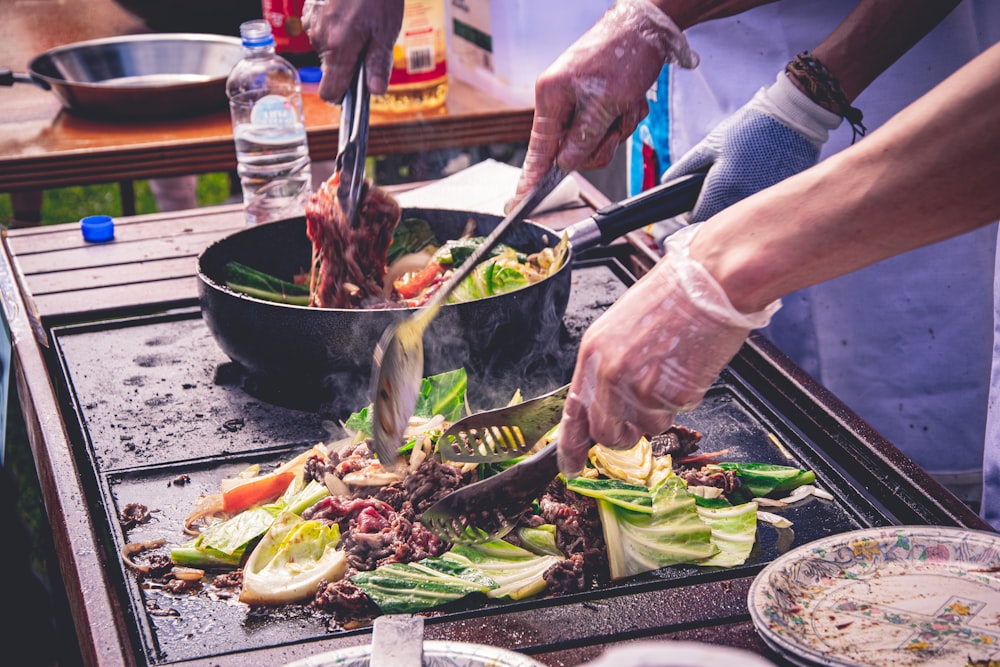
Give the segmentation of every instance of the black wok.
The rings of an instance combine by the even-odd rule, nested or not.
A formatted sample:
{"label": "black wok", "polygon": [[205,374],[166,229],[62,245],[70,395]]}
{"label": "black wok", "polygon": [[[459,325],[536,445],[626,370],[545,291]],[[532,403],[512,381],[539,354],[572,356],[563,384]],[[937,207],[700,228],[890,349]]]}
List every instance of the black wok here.
{"label": "black wok", "polygon": [[[285,280],[308,268],[312,252],[304,218],[299,217],[247,228],[211,244],[199,257],[198,268],[200,302],[205,323],[224,352],[254,376],[285,385],[309,389],[341,384],[346,376],[369,378],[374,347],[387,325],[410,314],[413,309],[321,309],[268,302],[230,290],[225,285],[224,265],[233,259]],[[572,263],[575,253],[613,240],[631,231],[690,210],[696,201],[704,175],[687,176],[601,210],[569,228],[570,254],[562,268],[548,278],[516,291],[472,301],[444,306],[424,336],[426,375],[463,367],[479,373],[507,364],[523,366],[534,355],[543,354],[559,336],[559,329],[569,298]],[[405,209],[402,216],[425,218],[441,240],[458,238],[471,218],[476,222],[478,234],[486,235],[501,219],[495,215],[435,209]],[[504,239],[507,244],[528,253],[557,244],[562,235],[536,223],[526,222],[510,232]]]}
{"label": "black wok", "polygon": [[161,33],[117,37],[84,41],[55,48],[31,59],[28,74],[14,73],[8,68],[0,69],[0,84],[31,83],[56,94],[65,108],[74,114],[98,119],[141,120],[190,116],[227,108],[226,79],[242,54],[241,39],[231,36],[189,33]]}

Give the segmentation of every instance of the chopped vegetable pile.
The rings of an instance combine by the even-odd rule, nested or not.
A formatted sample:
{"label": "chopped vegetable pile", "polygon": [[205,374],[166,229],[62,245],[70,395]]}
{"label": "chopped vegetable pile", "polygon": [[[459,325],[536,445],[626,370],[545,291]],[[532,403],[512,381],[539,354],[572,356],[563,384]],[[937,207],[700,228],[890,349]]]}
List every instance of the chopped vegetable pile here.
{"label": "chopped vegetable pile", "polygon": [[[202,586],[239,588],[239,601],[252,606],[303,604],[328,612],[345,625],[364,622],[379,614],[422,612],[473,596],[500,601],[565,594],[676,564],[732,568],[747,561],[755,544],[758,520],[788,521],[757,510],[761,505],[778,506],[812,495],[830,497],[814,486],[814,473],[790,466],[721,460],[726,452],[695,454],[701,434],[681,426],[620,451],[594,445],[585,474],[570,481],[557,476],[505,538],[477,545],[449,544],[419,524],[421,512],[454,489],[501,470],[515,462],[487,465],[449,463],[436,452],[437,438],[464,413],[466,374],[460,370],[424,379],[414,418],[400,449],[402,466],[383,465],[366,448],[371,426],[370,406],[352,415],[344,425],[347,437],[315,446],[268,472],[253,465],[236,478],[223,480],[218,495],[202,496],[185,523],[189,538],[169,547],[169,556],[153,553],[141,564],[135,554],[164,545],[129,546],[126,559],[140,576],[161,578],[180,590],[200,591]],[[554,439],[556,426],[537,446]]]}
{"label": "chopped vegetable pile", "polygon": [[[424,305],[432,295],[448,278],[483,242],[485,238],[466,234],[458,239],[442,241],[437,238],[427,221],[419,218],[408,218],[401,221],[396,229],[388,252],[385,283],[385,299],[400,306],[415,307]],[[568,247],[565,237],[556,247],[544,249],[538,253],[526,254],[500,243],[454,291],[449,297],[449,303],[463,302],[512,291],[537,282],[556,272],[564,262]],[[281,303],[306,306],[310,304],[309,276],[303,274],[281,278],[270,275],[234,260],[226,264],[226,284],[230,289],[261,299]]]}

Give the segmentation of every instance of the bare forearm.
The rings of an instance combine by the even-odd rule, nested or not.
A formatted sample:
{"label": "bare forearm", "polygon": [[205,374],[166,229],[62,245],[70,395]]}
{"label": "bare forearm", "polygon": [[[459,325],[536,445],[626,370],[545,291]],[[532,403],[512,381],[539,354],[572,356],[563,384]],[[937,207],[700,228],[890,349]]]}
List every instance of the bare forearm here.
{"label": "bare forearm", "polygon": [[704,223],[690,250],[723,285],[737,309],[750,313],[793,291],[836,277],[901,253],[955,236],[1000,218],[1000,125],[995,120],[995,110],[1000,104],[1000,48],[998,44],[860,142],[810,169],[736,204]]}
{"label": "bare forearm", "polygon": [[[849,102],[855,100],[875,79],[928,33],[959,4],[961,0],[932,0],[916,2],[912,0],[861,0],[840,25],[818,45],[805,45],[839,82]],[[776,0],[651,0],[683,30],[706,21],[740,14],[755,7],[771,3]]]}
{"label": "bare forearm", "polygon": [[848,100],[853,101],[876,78],[929,32],[958,5],[960,0],[934,0],[915,2],[911,0],[861,0],[839,26],[812,51],[813,55],[824,64],[841,85]]}
{"label": "bare forearm", "polygon": [[650,0],[670,17],[682,31],[696,24],[715,19],[736,15],[758,6],[773,3],[777,0]]}

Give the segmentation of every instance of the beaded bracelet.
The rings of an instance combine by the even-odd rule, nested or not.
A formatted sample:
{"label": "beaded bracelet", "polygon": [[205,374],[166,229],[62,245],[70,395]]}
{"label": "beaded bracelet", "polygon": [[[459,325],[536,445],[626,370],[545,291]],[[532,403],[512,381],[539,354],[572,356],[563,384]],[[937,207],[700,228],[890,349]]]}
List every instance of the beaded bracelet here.
{"label": "beaded bracelet", "polygon": [[864,136],[867,130],[862,122],[863,114],[859,109],[850,105],[841,86],[822,63],[807,51],[803,51],[786,65],[785,71],[799,83],[813,101],[823,108],[843,117],[851,124],[854,134],[852,143],[860,136]]}

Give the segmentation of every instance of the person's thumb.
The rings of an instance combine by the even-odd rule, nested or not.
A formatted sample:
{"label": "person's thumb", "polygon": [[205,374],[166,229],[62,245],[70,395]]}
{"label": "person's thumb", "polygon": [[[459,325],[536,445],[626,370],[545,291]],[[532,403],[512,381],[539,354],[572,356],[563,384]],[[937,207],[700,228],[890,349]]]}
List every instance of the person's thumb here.
{"label": "person's thumb", "polygon": [[562,420],[558,429],[558,461],[560,472],[569,479],[579,476],[586,466],[589,451],[593,443],[589,433],[589,422],[587,418],[586,407],[578,398],[571,394],[567,397]]}

